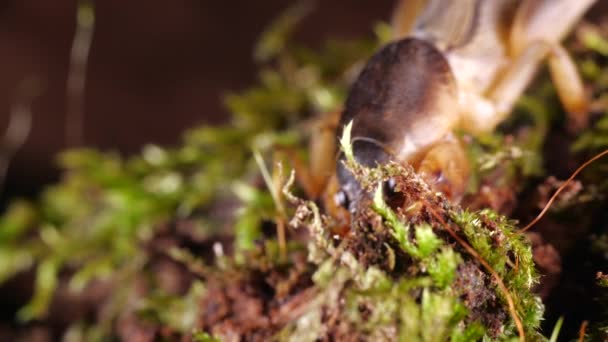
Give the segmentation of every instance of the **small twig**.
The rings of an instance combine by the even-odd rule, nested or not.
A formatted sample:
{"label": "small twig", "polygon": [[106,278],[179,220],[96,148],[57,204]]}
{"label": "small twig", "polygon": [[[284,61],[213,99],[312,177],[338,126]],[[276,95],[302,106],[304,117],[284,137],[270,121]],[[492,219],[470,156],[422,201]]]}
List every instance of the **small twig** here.
{"label": "small twig", "polygon": [[68,146],[76,146],[82,144],[84,133],[84,95],[88,60],[94,29],[95,18],[92,0],[79,0],[78,3],[76,23],[76,29],[72,44],[67,82],[66,127],[66,142]]}
{"label": "small twig", "polygon": [[588,321],[586,320],[584,320],[581,325],[580,329],[579,330],[579,337],[578,341],[581,342],[583,342],[585,338],[586,333],[586,329],[588,325]]}
{"label": "small twig", "polygon": [[535,225],[546,213],[558,196],[580,172],[593,162],[602,157],[608,154],[608,149],[607,149],[591,158],[574,171],[571,176],[560,186],[547,203],[543,209],[536,217],[536,218],[523,228],[520,230],[523,232],[527,231]]}
{"label": "small twig", "polygon": [[307,228],[314,239],[317,245],[334,258],[338,255],[335,248],[327,235],[327,230],[324,229],[320,212],[318,207],[314,201],[300,199],[292,194],[290,190],[295,181],[295,171],[292,169],[290,176],[285,184],[283,185],[282,192],[288,202],[298,207],[294,215],[290,225],[295,227],[304,220],[312,219]]}

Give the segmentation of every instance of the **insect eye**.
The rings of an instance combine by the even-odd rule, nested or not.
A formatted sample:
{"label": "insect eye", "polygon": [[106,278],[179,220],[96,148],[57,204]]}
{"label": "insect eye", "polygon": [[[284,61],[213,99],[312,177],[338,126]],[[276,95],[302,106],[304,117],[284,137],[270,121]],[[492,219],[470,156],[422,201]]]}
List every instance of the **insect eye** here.
{"label": "insect eye", "polygon": [[390,178],[384,182],[383,187],[385,196],[389,197],[395,195],[396,193],[396,181],[393,177]]}
{"label": "insect eye", "polygon": [[348,208],[350,203],[348,196],[345,191],[341,190],[335,194],[334,199],[335,203],[339,206],[343,207],[344,208]]}

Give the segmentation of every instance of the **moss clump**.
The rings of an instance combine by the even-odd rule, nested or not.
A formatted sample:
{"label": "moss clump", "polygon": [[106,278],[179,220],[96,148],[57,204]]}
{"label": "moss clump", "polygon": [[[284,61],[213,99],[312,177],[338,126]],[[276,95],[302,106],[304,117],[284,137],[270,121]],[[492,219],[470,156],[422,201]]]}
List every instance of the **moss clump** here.
{"label": "moss clump", "polygon": [[[348,303],[347,307],[334,307],[340,324],[349,324],[345,331],[364,335],[379,332],[363,329],[372,317],[375,327],[387,325],[379,331],[392,333],[391,337],[406,336],[424,341],[478,334],[494,338],[517,337],[516,321],[520,320],[528,336],[539,336],[537,330],[544,310],[539,298],[531,293],[537,281],[530,246],[507,219],[488,210],[470,213],[452,205],[440,194],[434,193],[412,170],[393,163],[369,169],[357,163],[350,149],[348,126],[341,141],[347,169],[351,171],[369,195],[358,203],[353,215],[350,231],[339,243],[334,237],[332,244],[320,233],[325,231],[311,226],[311,232],[322,245],[332,247],[325,250],[330,259],[329,274],[335,274],[342,266],[347,281],[327,277],[326,290],[333,286],[343,287],[337,293],[348,293],[339,302]],[[395,208],[388,207],[381,184],[390,179],[394,182],[394,195],[402,199]],[[434,310],[433,323],[437,329],[432,329],[426,321],[430,305]],[[515,311],[508,309],[509,301],[513,302]],[[506,291],[496,285],[500,282],[504,284]],[[472,254],[465,245],[472,247],[476,253]],[[317,279],[326,278],[318,274]]]}

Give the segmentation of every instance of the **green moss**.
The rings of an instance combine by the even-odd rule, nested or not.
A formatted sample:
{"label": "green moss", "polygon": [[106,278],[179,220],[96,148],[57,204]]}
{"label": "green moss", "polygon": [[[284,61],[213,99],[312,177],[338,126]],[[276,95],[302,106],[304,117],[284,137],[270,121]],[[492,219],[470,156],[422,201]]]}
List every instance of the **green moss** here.
{"label": "green moss", "polygon": [[[463,322],[480,324],[466,320],[468,310],[460,299],[462,291],[451,286],[458,273],[458,265],[464,261],[478,264],[477,257],[472,255],[457,241],[447,238],[446,230],[456,228],[445,227],[445,221],[432,220],[412,226],[406,209],[396,212],[384,202],[382,186],[373,186],[398,174],[396,189],[409,199],[410,206],[424,212],[434,212],[441,216],[447,216],[453,221],[462,237],[497,274],[501,278],[514,302],[518,316],[522,321],[527,334],[536,336],[543,310],[540,299],[531,292],[537,281],[530,245],[522,234],[517,232],[513,224],[504,217],[489,210],[470,212],[452,206],[430,191],[417,175],[395,164],[370,169],[357,164],[350,148],[349,125],[345,129],[340,143],[346,157],[345,165],[367,190],[374,193],[370,206],[382,219],[400,249],[413,260],[413,265],[419,270],[415,274],[403,275],[408,281],[420,277],[431,282],[420,289],[421,293],[411,299],[415,304],[421,299],[419,321],[405,326],[408,330],[410,326],[431,326],[425,313],[431,306],[435,312],[436,328],[429,330],[438,335],[426,336],[429,331],[421,329],[411,333],[425,341],[434,338],[443,339],[447,336],[459,336],[467,331],[455,330],[467,325]],[[500,330],[503,337],[516,336],[514,321],[508,320]],[[506,294],[488,282],[487,285],[502,299],[503,311],[508,312]],[[473,327],[467,332],[472,334],[479,329]],[[356,209],[364,212],[366,202],[362,202],[363,207]],[[360,222],[354,224],[352,229],[365,224]],[[417,311],[414,306],[408,311]],[[454,321],[459,324],[447,323]]]}
{"label": "green moss", "polygon": [[539,297],[533,294],[532,287],[538,283],[538,277],[532,257],[531,247],[525,236],[517,231],[514,225],[504,217],[490,210],[486,209],[479,212],[472,213],[465,211],[457,211],[453,212],[452,218],[462,229],[469,243],[490,265],[500,275],[514,300],[521,318],[527,329],[532,332],[539,328],[544,309]]}
{"label": "green moss", "polygon": [[220,342],[222,341],[218,338],[214,337],[205,332],[195,331],[192,335],[192,340],[195,342]]}

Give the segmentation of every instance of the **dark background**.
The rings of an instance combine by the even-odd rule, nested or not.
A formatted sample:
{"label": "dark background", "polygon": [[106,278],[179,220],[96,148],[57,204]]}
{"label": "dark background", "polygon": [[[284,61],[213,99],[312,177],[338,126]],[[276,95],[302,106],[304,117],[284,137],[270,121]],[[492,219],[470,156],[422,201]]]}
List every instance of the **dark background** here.
{"label": "dark background", "polygon": [[[269,22],[293,2],[276,0],[251,1],[155,0],[96,0],[96,23],[88,65],[85,93],[84,130],[83,143],[87,146],[126,153],[136,153],[144,143],[169,145],[178,143],[183,130],[202,123],[213,124],[224,121],[230,116],[221,105],[221,97],[225,92],[242,90],[256,81],[256,68],[252,56],[252,50],[258,36]],[[15,102],[17,86],[26,78],[34,76],[43,82],[42,92],[32,103],[32,129],[27,141],[12,160],[0,200],[16,196],[33,196],[44,184],[58,179],[54,160],[56,153],[67,147],[66,138],[66,80],[71,45],[75,28],[76,0],[5,0],[0,2],[0,137],[7,125],[11,104]],[[393,1],[334,0],[317,2],[315,11],[305,19],[295,36],[296,40],[314,47],[328,38],[352,38],[370,34],[375,22],[389,19]]]}

